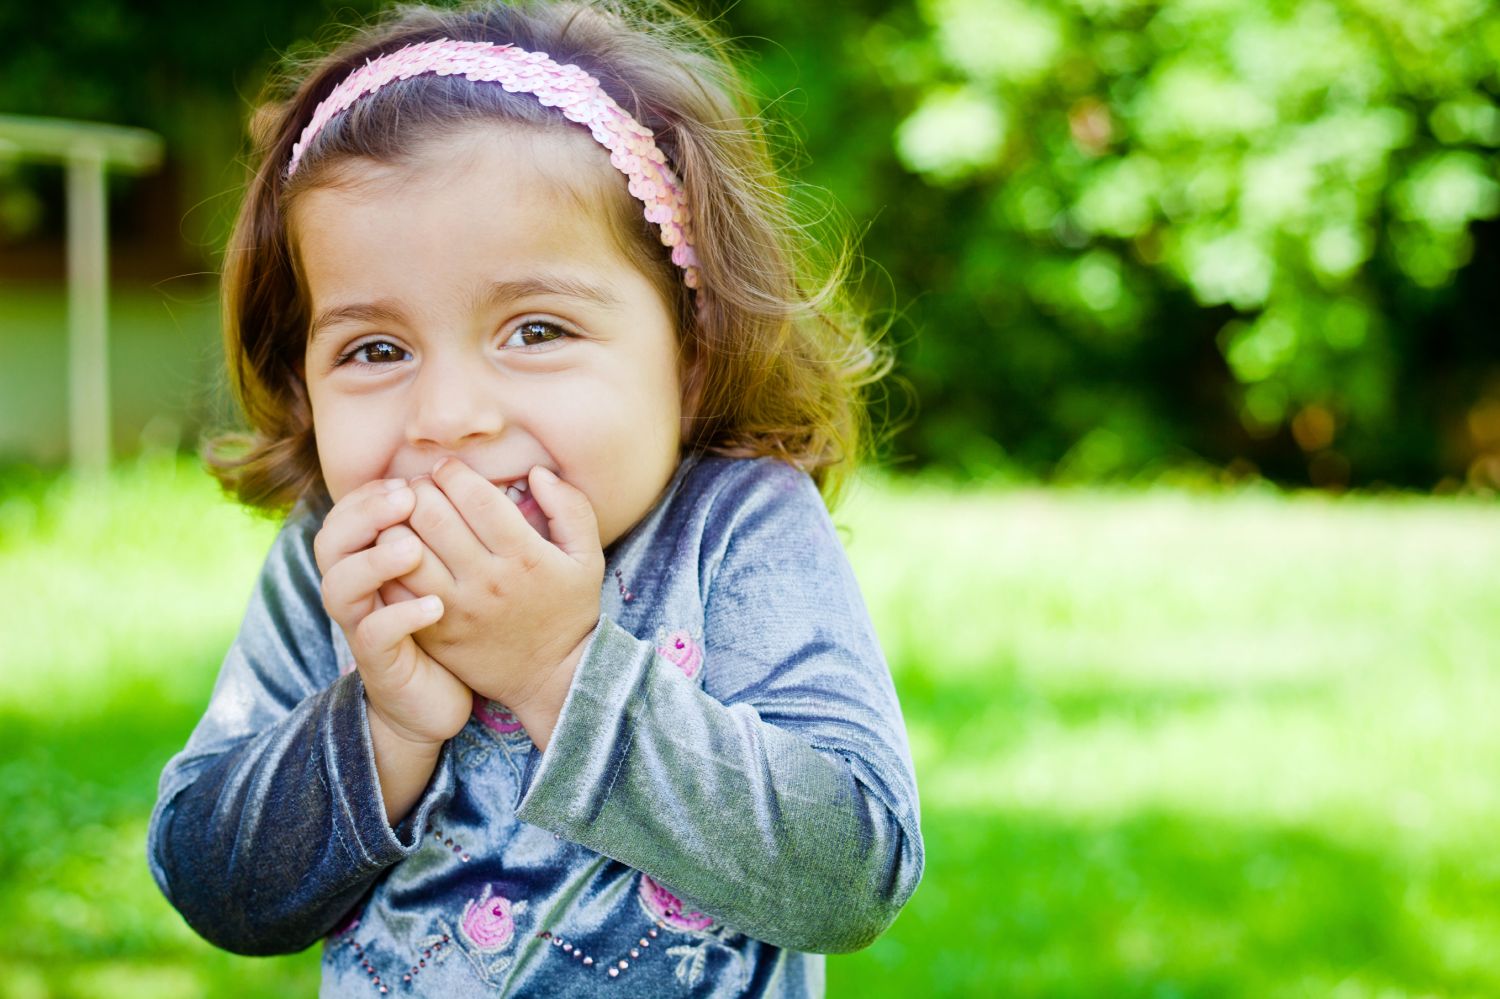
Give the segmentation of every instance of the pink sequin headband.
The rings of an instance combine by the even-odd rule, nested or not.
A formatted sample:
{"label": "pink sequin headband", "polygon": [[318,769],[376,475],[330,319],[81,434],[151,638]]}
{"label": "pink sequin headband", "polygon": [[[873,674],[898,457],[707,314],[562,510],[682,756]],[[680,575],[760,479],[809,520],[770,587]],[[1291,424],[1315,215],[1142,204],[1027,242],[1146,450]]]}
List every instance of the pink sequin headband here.
{"label": "pink sequin headband", "polygon": [[654,141],[654,136],[600,88],[599,81],[574,64],[559,64],[543,53],[526,51],[514,46],[445,39],[414,44],[372,60],[349,75],[318,105],[292,151],[286,172],[289,179],[295,172],[305,149],[335,115],[350,108],[359,98],[395,81],[427,73],[465,76],[468,80],[499,83],[507,92],[533,94],[543,106],[558,107],[567,119],[587,127],[595,140],[610,151],[610,162],[629,179],[629,192],[645,205],[644,218],[659,226],[661,243],[671,248],[671,261],[684,271],[684,283],[691,288],[699,287],[698,259],[692,244],[686,197],[681,184]]}

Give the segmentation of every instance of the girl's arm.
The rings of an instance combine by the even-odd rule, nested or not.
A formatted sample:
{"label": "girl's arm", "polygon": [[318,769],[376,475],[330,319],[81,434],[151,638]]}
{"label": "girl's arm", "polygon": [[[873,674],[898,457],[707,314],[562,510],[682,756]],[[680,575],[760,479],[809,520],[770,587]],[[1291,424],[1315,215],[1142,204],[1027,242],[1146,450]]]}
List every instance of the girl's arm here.
{"label": "girl's arm", "polygon": [[321,607],[320,581],[310,546],[316,519],[305,516],[289,522],[274,543],[236,641],[226,657],[208,709],[184,749],[165,768],[148,836],[149,866],[164,894],[198,933],[218,946],[247,955],[300,951],[331,930],[386,868],[416,850],[428,813],[452,791],[451,765],[444,751],[425,794],[394,831],[388,823],[376,769],[363,688],[357,672],[340,677],[331,623]]}
{"label": "girl's arm", "polygon": [[582,661],[553,735],[517,815],[648,873],[694,907],[757,939],[798,950],[836,952],[865,947],[888,926],[917,885],[924,864],[915,781],[892,682],[833,525],[810,479],[786,466],[767,461],[724,465],[698,549],[705,602],[705,687],[701,689],[647,643],[604,619]]}

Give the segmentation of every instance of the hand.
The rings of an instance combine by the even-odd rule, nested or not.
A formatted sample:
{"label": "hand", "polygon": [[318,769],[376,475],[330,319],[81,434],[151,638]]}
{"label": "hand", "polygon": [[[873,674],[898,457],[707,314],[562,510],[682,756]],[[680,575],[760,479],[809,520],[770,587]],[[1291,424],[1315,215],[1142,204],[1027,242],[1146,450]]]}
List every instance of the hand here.
{"label": "hand", "polygon": [[416,632],[419,646],[483,696],[501,702],[516,714],[537,746],[545,747],[587,640],[598,620],[604,560],[592,507],[582,493],[539,465],[529,475],[529,491],[548,520],[551,541],[541,537],[502,491],[459,460],[449,458],[436,465],[431,479],[413,482],[417,503],[408,521],[427,549],[417,569],[398,580],[412,595],[440,597],[446,610],[442,619]]}
{"label": "hand", "polygon": [[388,530],[411,516],[417,500],[413,491],[401,480],[370,482],[342,498],[331,510],[314,541],[314,554],[323,578],[323,601],[326,611],[345,633],[363,681],[375,736],[378,724],[408,748],[433,752],[462,728],[472,711],[472,693],[459,679],[423,651],[412,638],[413,633],[440,620],[445,614],[441,598],[431,597],[388,603],[378,595],[383,584],[415,569],[423,559],[423,547],[416,538]]}

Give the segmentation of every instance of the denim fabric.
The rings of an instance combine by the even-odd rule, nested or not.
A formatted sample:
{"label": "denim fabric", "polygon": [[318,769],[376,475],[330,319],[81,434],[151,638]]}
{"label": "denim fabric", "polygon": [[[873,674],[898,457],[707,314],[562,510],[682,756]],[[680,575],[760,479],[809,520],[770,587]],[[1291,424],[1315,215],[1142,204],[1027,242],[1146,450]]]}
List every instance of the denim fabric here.
{"label": "denim fabric", "polygon": [[776,460],[687,459],[648,518],[608,551],[600,621],[579,667],[547,752],[539,753],[503,706],[480,700],[467,726],[447,744],[430,784],[412,813],[393,830],[385,820],[359,679],[341,632],[324,614],[311,544],[322,518],[315,510],[296,511],[278,536],[205,714],[184,749],[166,765],[149,834],[150,869],[167,897],[201,936],[247,955],[289,952],[323,941],[323,996],[467,995],[816,996],[823,992],[823,953],[858,949],[884,931],[919,882],[923,859],[914,776],[894,688],[836,533],[811,479]]}

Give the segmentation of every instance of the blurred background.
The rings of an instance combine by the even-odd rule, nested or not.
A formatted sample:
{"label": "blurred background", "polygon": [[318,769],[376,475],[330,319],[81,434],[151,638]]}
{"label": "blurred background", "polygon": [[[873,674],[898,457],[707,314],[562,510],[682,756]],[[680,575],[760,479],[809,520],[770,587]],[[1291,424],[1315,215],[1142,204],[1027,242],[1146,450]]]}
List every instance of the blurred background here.
{"label": "blurred background", "polygon": [[[1500,533],[1494,502],[1500,482],[1500,9],[1485,0],[852,0],[835,3],[698,3],[741,43],[810,212],[832,205],[860,236],[860,288],[899,358],[885,457],[836,512],[904,699],[923,795],[929,875],[896,927],[867,952],[829,961],[832,995],[1500,996],[1500,734]],[[243,181],[244,123],[267,72],[380,3],[85,0],[51,9],[0,0],[0,114],[131,125],[162,137],[158,166],[107,175],[111,469],[104,477],[69,474],[67,173],[0,134],[0,873],[0,996],[312,994],[318,958],[236,959],[201,944],[157,895],[143,864],[144,829],[160,768],[195,723],[275,525],[229,506],[190,457],[202,433],[234,420],[219,368],[216,268]]]}

